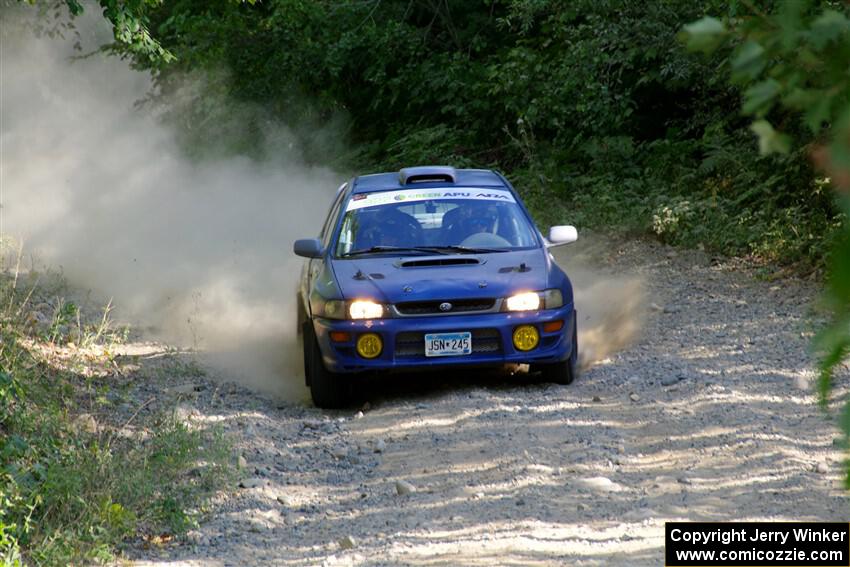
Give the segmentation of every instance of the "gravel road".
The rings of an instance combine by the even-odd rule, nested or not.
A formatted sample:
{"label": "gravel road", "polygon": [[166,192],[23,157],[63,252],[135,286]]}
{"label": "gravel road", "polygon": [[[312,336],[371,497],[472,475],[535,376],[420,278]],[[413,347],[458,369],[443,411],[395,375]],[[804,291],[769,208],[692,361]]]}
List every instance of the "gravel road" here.
{"label": "gravel road", "polygon": [[[810,303],[818,291],[811,283],[797,280],[760,281],[742,262],[713,259],[698,251],[682,252],[652,242],[630,241],[560,249],[560,261],[594,265],[592,273],[575,269],[577,285],[589,302],[608,311],[606,320],[584,320],[586,344],[596,362],[570,387],[536,383],[524,374],[397,376],[371,384],[363,410],[328,412],[255,394],[233,384],[175,377],[191,394],[180,410],[197,424],[221,424],[234,441],[242,467],[238,484],[217,499],[200,527],[183,540],[162,548],[130,550],[136,565],[663,565],[663,525],[667,520],[847,520],[850,501],[841,488],[840,454],[834,445],[836,426],[820,411],[807,384],[814,377],[808,352]],[[637,311],[638,284],[646,294],[644,315]],[[620,344],[633,329],[641,330],[626,347]],[[606,354],[604,346],[623,347]]]}

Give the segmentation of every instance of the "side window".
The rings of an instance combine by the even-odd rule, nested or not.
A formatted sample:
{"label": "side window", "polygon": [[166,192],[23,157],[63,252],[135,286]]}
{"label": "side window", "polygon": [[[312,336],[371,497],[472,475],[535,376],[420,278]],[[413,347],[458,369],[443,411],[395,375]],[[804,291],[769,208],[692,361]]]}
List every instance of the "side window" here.
{"label": "side window", "polygon": [[349,252],[353,249],[353,244],[357,229],[356,225],[357,225],[358,216],[355,211],[346,213],[340,233],[336,254],[344,254]]}
{"label": "side window", "polygon": [[339,190],[336,199],[326,220],[319,238],[322,240],[325,249],[327,247],[335,225],[335,222],[338,217],[341,204],[344,200],[347,184],[344,184]]}

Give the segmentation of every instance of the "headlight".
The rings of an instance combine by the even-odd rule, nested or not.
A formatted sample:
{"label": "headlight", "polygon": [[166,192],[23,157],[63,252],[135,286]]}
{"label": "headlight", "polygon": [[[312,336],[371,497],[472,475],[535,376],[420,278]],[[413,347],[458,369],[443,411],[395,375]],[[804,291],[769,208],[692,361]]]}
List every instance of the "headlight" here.
{"label": "headlight", "polygon": [[351,319],[372,319],[381,318],[383,315],[383,305],[367,300],[356,300],[351,302],[349,309],[349,312]]}
{"label": "headlight", "polygon": [[375,319],[384,317],[384,308],[382,304],[374,302],[370,300],[355,300],[351,301],[339,300],[329,300],[320,305],[320,311],[315,312],[317,315],[324,318],[341,320],[350,319]]}
{"label": "headlight", "polygon": [[346,302],[342,300],[329,300],[324,303],[321,315],[327,318],[334,319],[346,319]]}
{"label": "headlight", "polygon": [[555,309],[563,306],[563,297],[560,289],[550,289],[539,292],[527,292],[519,293],[507,298],[505,302],[505,310],[510,311],[526,311],[542,309]]}
{"label": "headlight", "polygon": [[551,309],[558,308],[563,306],[563,297],[560,289],[550,289],[540,293],[543,300],[544,309]]}
{"label": "headlight", "polygon": [[528,292],[524,293],[520,293],[507,298],[506,304],[509,311],[526,311],[539,309],[540,305],[540,296],[535,292]]}

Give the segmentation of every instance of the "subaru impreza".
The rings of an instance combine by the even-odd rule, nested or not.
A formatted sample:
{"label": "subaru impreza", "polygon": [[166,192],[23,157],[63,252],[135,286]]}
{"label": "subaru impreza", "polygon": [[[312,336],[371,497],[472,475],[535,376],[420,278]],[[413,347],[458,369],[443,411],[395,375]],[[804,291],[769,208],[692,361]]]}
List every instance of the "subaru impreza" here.
{"label": "subaru impreza", "polygon": [[573,288],[567,275],[555,262],[548,248],[577,240],[577,230],[571,226],[552,226],[545,238],[536,227],[516,190],[501,173],[488,170],[458,169],[442,166],[419,166],[396,172],[357,176],[340,187],[318,238],[302,239],[294,242],[294,253],[305,258],[298,291],[298,318],[303,347],[305,376],[315,405],[325,408],[341,408],[353,401],[355,375],[370,372],[455,369],[527,364],[545,380],[561,384],[571,384],[577,373],[577,335]]}

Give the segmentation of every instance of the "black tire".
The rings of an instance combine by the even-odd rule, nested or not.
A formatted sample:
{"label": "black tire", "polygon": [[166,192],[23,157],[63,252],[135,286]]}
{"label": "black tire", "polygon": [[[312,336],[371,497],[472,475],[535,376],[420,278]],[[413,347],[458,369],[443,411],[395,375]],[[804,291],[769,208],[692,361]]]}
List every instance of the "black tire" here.
{"label": "black tire", "polygon": [[574,316],[572,346],[572,351],[570,356],[567,360],[560,362],[548,364],[533,364],[530,369],[533,372],[539,371],[542,381],[564,385],[568,385],[572,383],[578,375],[578,359],[577,332]]}
{"label": "black tire", "polygon": [[313,340],[311,325],[309,322],[303,322],[300,326],[300,333],[299,331],[303,360],[303,368],[305,381],[305,385],[309,387],[311,384],[311,375],[310,366],[311,358],[310,341]]}
{"label": "black tire", "polygon": [[547,382],[564,385],[570,384],[575,380],[576,370],[570,359],[562,362],[547,364],[537,364],[532,367],[532,370],[539,371],[542,381]]}
{"label": "black tire", "polygon": [[352,393],[351,383],[343,375],[326,370],[317,340],[314,334],[311,323],[307,322],[304,327],[303,337],[305,358],[304,362],[306,379],[309,385],[313,402],[316,407],[327,409],[336,409],[343,408],[351,403]]}

